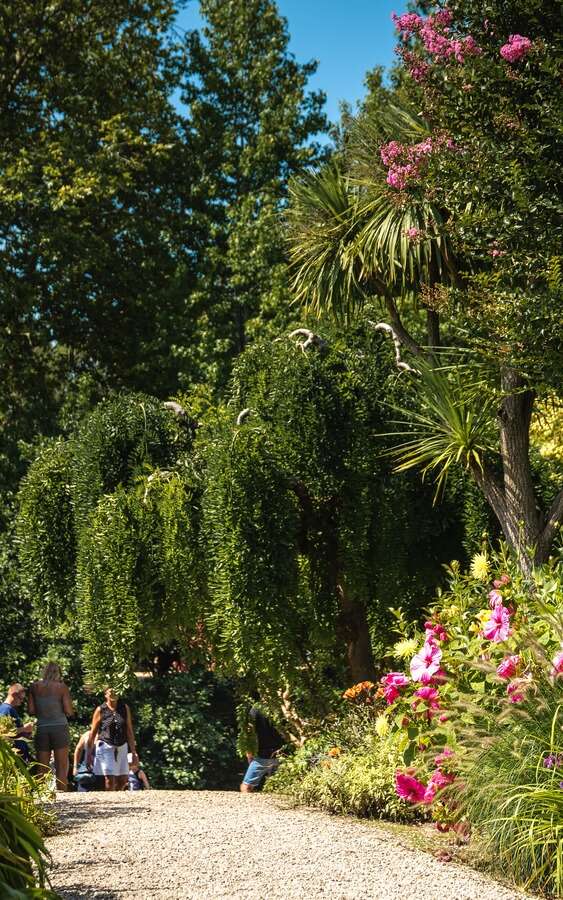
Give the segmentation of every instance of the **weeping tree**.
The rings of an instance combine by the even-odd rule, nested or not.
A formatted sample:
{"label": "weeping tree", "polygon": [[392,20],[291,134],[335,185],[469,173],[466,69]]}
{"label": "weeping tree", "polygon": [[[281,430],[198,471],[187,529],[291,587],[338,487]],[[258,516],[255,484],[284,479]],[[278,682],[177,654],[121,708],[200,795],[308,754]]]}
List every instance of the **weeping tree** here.
{"label": "weeping tree", "polygon": [[[539,495],[530,460],[530,426],[538,395],[560,397],[563,381],[561,311],[560,223],[552,200],[560,190],[557,165],[555,65],[552,37],[558,26],[554,4],[486,3],[457,0],[441,10],[441,4],[420,4],[434,11],[429,17],[412,14],[398,19],[402,73],[401,104],[384,102],[361,114],[351,129],[339,161],[293,182],[288,222],[294,291],[311,310],[349,321],[360,310],[372,307],[376,331],[393,342],[397,366],[411,377],[414,401],[400,417],[407,435],[395,448],[400,470],[417,467],[443,480],[460,463],[484,495],[525,572],[547,559],[563,518],[563,490],[558,489],[546,500]],[[521,35],[522,41],[513,49],[509,35]]]}
{"label": "weeping tree", "polygon": [[287,684],[321,698],[323,687],[374,678],[389,622],[389,605],[408,602],[409,592],[420,597],[436,583],[440,562],[460,546],[444,543],[441,560],[432,539],[453,523],[432,513],[430,493],[411,478],[389,480],[390,468],[374,435],[383,430],[387,410],[384,401],[403,390],[384,348],[363,331],[361,339],[344,341],[333,333],[329,341],[303,327],[271,343],[257,343],[240,357],[235,367],[228,412],[206,443],[207,469],[204,508],[205,543],[211,560],[209,592],[214,648],[234,673],[265,690]]}
{"label": "weeping tree", "polygon": [[83,643],[83,659],[88,679],[98,688],[109,681],[123,688],[129,683],[136,664],[158,644],[192,637],[206,588],[199,539],[199,500],[202,482],[191,455],[195,424],[177,403],[163,404],[155,398],[140,394],[118,397],[100,405],[85,420],[73,439],[46,447],[29,470],[21,485],[19,499],[18,538],[23,581],[27,592],[49,625],[77,618]]}
{"label": "weeping tree", "polygon": [[333,331],[326,340],[303,328],[272,342],[261,342],[239,357],[228,406],[216,408],[211,403],[196,424],[178,403],[165,404],[144,395],[121,396],[98,405],[70,440],[47,445],[30,468],[20,488],[18,536],[22,575],[28,596],[49,624],[77,619],[83,643],[83,660],[88,680],[97,687],[109,681],[125,688],[140,662],[154,658],[156,649],[174,645],[183,658],[196,647],[208,662],[235,677],[244,690],[258,687],[275,708],[287,687],[310,708],[318,706],[323,694],[376,675],[390,620],[389,606],[404,605],[414,611],[430,594],[439,577],[441,564],[459,552],[460,531],[457,519],[432,510],[430,492],[410,476],[389,481],[390,466],[374,436],[383,429],[387,411],[382,401],[402,394],[402,378],[396,375],[387,347],[362,330],[344,340]]}

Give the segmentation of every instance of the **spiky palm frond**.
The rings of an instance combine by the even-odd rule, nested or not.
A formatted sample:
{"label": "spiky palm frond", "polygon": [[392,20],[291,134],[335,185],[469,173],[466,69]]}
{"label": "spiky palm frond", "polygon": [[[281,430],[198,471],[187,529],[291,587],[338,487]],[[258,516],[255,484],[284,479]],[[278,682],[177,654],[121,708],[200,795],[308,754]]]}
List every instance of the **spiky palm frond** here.
{"label": "spiky palm frond", "polygon": [[296,179],[289,185],[290,203],[287,215],[294,289],[296,302],[301,302],[319,314],[328,309],[339,317],[348,317],[365,299],[364,288],[361,283],[361,262],[354,250],[354,239],[358,227],[355,221],[356,198],[348,180],[336,163],[330,163],[319,170]]}
{"label": "spiky palm frond", "polygon": [[[295,179],[290,186],[290,202],[287,219],[295,298],[316,313],[330,312],[340,318],[349,318],[364,302],[368,296],[392,296],[397,303],[416,299],[421,287],[454,282],[456,275],[455,261],[446,233],[443,213],[437,205],[422,197],[397,193],[386,184],[384,170],[378,161],[381,136],[377,139],[369,121],[358,120],[355,142],[363,147],[363,165],[359,162],[345,171],[344,162],[330,163],[318,171]],[[406,110],[390,106],[384,128],[395,129],[402,140],[408,132],[412,140],[419,140],[428,134],[424,124]],[[409,237],[409,229],[418,229],[416,238]],[[362,160],[359,151],[355,159]]]}
{"label": "spiky palm frond", "polygon": [[393,407],[405,417],[393,423],[406,429],[395,432],[394,436],[404,436],[408,438],[389,449],[386,454],[395,460],[395,471],[402,472],[415,468],[421,469],[423,475],[432,474],[436,481],[436,497],[438,497],[453,466],[460,465],[467,469],[483,469],[486,457],[495,452],[494,428],[495,408],[495,396],[488,388],[486,378],[461,365],[449,367],[435,367],[423,360],[417,360],[419,376],[414,383],[416,402],[414,409]]}

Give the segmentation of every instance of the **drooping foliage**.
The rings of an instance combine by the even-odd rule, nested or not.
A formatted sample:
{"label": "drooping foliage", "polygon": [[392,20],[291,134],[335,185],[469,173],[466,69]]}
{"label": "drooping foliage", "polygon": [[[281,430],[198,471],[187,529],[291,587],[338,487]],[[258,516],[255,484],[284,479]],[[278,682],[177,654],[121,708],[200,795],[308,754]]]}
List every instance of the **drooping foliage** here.
{"label": "drooping foliage", "polygon": [[198,512],[199,478],[188,454],[193,441],[193,424],[184,411],[178,414],[146,395],[123,396],[99,405],[83,424],[73,440],[48,447],[30,469],[21,489],[18,529],[21,561],[29,594],[50,620],[78,615],[84,646],[84,663],[88,676],[96,686],[111,680],[126,686],[135,664],[158,642],[176,640],[183,626],[193,632],[195,611],[201,600],[204,580],[200,558]]}
{"label": "drooping foliage", "polygon": [[273,343],[256,344],[237,360],[230,403],[230,422],[224,420],[207,445],[207,487],[204,497],[205,531],[213,563],[210,587],[211,627],[218,653],[230,670],[260,685],[261,691],[281,690],[286,685],[320,699],[322,682],[327,691],[347,680],[346,669],[358,680],[374,672],[372,640],[376,650],[392,604],[402,602],[436,581],[440,560],[430,532],[443,533],[447,523],[431,510],[430,494],[408,478],[389,485],[390,468],[382,456],[383,442],[376,439],[388,414],[383,401],[402,389],[380,339],[361,334],[346,343],[333,334],[327,342],[303,330],[301,335],[286,336]]}

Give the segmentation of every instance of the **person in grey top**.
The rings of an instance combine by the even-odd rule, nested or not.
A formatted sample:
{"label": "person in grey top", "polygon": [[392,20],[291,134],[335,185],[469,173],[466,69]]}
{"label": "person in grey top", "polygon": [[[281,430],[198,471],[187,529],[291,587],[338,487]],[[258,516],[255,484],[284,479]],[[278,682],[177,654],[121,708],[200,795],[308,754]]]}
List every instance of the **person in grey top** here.
{"label": "person in grey top", "polygon": [[42,679],[31,684],[28,700],[28,712],[37,718],[35,740],[35,746],[38,763],[46,771],[49,767],[51,752],[54,753],[57,787],[61,791],[68,791],[69,748],[70,740],[67,717],[74,714],[72,702],[67,685],[63,682],[58,664],[50,662],[44,667]]}

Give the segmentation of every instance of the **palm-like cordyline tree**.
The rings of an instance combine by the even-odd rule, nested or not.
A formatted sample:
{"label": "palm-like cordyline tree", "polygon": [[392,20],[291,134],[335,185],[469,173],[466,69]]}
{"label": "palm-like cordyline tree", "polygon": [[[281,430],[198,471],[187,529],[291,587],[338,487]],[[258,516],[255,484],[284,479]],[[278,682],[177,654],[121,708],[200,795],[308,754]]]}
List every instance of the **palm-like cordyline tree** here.
{"label": "palm-like cordyline tree", "polygon": [[[419,411],[411,416],[412,435],[396,449],[399,471],[417,466],[434,473],[441,484],[452,465],[463,462],[490,504],[510,545],[516,550],[524,571],[546,559],[563,511],[563,491],[545,513],[538,509],[528,454],[533,395],[522,390],[519,375],[512,368],[499,366],[495,374],[501,390],[467,370],[455,370],[435,365],[440,339],[440,314],[442,302],[447,310],[447,288],[464,286],[447,232],[447,211],[420,194],[390,191],[378,159],[382,136],[409,144],[421,141],[428,132],[420,119],[398,106],[389,106],[373,125],[368,116],[359,116],[345,152],[337,162],[293,182],[290,188],[291,203],[287,216],[295,298],[317,314],[329,312],[346,322],[370,300],[379,301],[387,320],[373,324],[393,338],[397,366],[415,374]],[[404,309],[426,310],[426,337],[421,341],[405,323]],[[405,350],[419,360],[411,365],[402,359]],[[485,404],[482,391],[474,391],[476,381],[489,393]],[[497,428],[497,439],[491,442],[491,431]]]}

